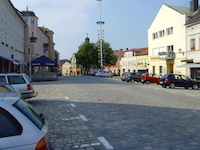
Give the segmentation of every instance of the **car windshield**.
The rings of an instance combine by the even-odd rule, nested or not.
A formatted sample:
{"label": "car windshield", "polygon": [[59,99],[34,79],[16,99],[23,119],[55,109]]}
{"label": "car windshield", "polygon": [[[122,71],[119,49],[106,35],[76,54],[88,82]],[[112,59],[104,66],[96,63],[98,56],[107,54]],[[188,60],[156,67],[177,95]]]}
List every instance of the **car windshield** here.
{"label": "car windshield", "polygon": [[22,84],[26,83],[23,77],[21,76],[23,75],[11,75],[13,76],[8,76],[9,83],[12,84]]}
{"label": "car windshield", "polygon": [[166,74],[161,77],[164,78],[164,79],[168,77],[168,74]]}
{"label": "car windshield", "polygon": [[43,125],[44,125],[44,121],[43,119],[35,109],[28,103],[23,100],[20,99],[20,100],[15,103],[14,106],[16,108],[21,112],[28,118],[40,129],[42,129]]}
{"label": "car windshield", "polygon": [[0,83],[5,84],[6,82],[5,76],[0,76]]}
{"label": "car windshield", "polygon": [[142,77],[145,77],[146,75],[147,74],[142,74]]}

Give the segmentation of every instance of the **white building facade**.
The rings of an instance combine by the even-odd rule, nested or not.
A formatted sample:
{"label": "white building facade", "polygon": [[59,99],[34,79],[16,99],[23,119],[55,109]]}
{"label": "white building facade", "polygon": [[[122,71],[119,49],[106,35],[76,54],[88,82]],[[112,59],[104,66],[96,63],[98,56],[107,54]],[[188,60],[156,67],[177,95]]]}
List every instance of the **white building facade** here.
{"label": "white building facade", "polygon": [[195,16],[190,19],[186,24],[187,38],[187,52],[186,50],[187,55],[187,59],[181,61],[184,62],[186,63],[181,67],[186,67],[187,71],[187,75],[191,77],[193,79],[200,80],[200,22],[198,18],[200,17],[200,9],[198,9],[198,11],[195,15]]}
{"label": "white building facade", "polygon": [[187,49],[186,44],[187,40],[186,39],[186,29],[185,24],[189,18],[189,17],[194,16],[195,12],[190,10],[190,8],[171,6],[170,6],[163,4],[160,9],[153,22],[148,30],[148,37],[149,59],[149,72],[155,73],[161,75],[167,73],[173,73],[186,74],[187,71],[185,67],[177,67],[184,64],[184,63],[180,61],[183,60],[187,58],[186,51]]}
{"label": "white building facade", "polygon": [[121,59],[120,63],[120,67],[121,71],[120,69],[121,74],[125,72],[148,72],[148,48],[141,48],[139,49],[132,49],[124,51],[123,57]]}
{"label": "white building facade", "polygon": [[[20,67],[20,63],[24,61],[24,28],[26,24],[25,23],[18,14],[15,9],[10,0],[1,0],[0,3],[0,57],[1,55],[0,64],[0,71],[3,72],[14,72],[15,69],[19,69],[21,72],[23,68]],[[13,60],[18,60],[16,61]]]}

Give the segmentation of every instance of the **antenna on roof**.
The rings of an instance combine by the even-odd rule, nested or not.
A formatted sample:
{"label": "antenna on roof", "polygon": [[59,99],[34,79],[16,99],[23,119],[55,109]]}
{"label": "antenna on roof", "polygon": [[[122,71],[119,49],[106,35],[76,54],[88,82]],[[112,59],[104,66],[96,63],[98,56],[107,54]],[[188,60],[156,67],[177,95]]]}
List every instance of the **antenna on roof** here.
{"label": "antenna on roof", "polygon": [[28,5],[27,3],[26,11],[28,11]]}

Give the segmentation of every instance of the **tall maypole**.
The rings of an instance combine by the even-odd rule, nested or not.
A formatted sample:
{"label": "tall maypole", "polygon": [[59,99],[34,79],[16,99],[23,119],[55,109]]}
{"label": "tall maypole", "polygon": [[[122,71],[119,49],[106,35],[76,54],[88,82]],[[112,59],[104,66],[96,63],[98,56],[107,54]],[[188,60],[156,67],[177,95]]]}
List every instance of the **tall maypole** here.
{"label": "tall maypole", "polygon": [[98,35],[99,35],[98,39],[99,37],[100,49],[100,66],[102,70],[103,68],[103,48],[102,44],[103,38],[103,33],[102,26],[104,23],[101,18],[101,1],[103,0],[96,0],[99,1],[99,22],[98,20],[97,24],[100,25],[100,29]]}

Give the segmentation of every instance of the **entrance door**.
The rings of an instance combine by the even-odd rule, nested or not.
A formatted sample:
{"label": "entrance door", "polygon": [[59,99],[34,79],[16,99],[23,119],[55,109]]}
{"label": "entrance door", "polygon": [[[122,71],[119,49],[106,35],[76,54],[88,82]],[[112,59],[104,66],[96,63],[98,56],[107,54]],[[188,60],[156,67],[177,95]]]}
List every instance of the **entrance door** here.
{"label": "entrance door", "polygon": [[173,68],[173,64],[167,64],[167,74],[173,73],[174,69]]}

